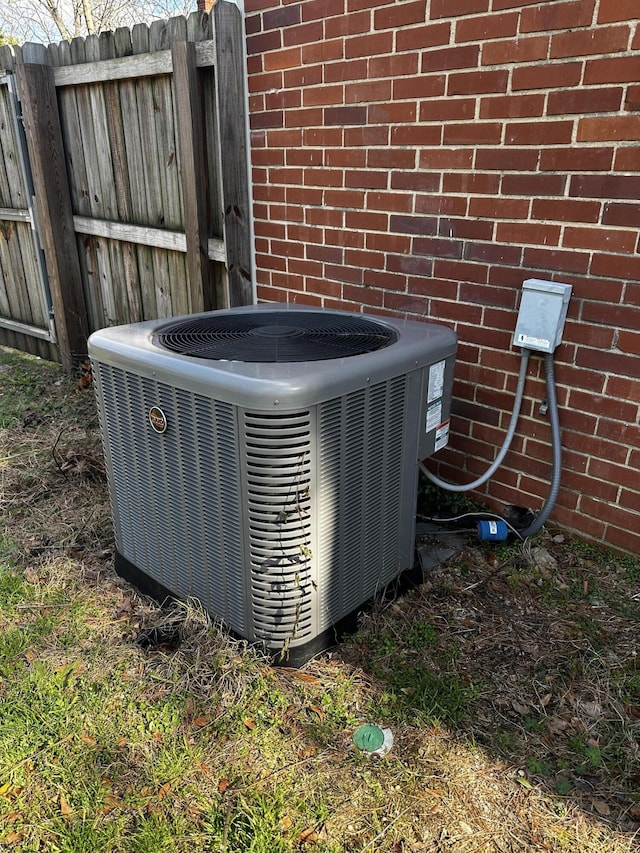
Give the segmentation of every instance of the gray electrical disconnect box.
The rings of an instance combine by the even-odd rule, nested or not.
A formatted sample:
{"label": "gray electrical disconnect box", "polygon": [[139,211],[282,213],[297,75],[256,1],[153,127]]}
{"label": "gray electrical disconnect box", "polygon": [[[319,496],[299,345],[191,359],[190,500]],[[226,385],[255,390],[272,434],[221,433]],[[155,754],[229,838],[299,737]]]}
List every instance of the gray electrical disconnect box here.
{"label": "gray electrical disconnect box", "polygon": [[519,312],[514,335],[514,345],[529,349],[548,353],[552,353],[561,341],[572,287],[568,284],[536,279],[529,279],[524,282]]}

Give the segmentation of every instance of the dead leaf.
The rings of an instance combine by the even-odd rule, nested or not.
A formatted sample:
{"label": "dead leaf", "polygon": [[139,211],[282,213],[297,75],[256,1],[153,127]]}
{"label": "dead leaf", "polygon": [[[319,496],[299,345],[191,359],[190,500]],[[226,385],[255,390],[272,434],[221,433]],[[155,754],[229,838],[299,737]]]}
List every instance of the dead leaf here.
{"label": "dead leaf", "polygon": [[303,749],[299,750],[298,754],[298,758],[303,760],[312,756],[315,754],[316,750],[314,747],[308,747]]}
{"label": "dead leaf", "polygon": [[293,822],[291,818],[287,816],[283,816],[280,820],[280,826],[281,830],[286,831],[290,829],[293,825]]}
{"label": "dead leaf", "polygon": [[160,788],[158,792],[158,799],[162,799],[167,796],[167,795],[171,789],[171,784],[168,782],[163,784]]}
{"label": "dead leaf", "polygon": [[230,783],[228,778],[223,778],[219,780],[218,785],[218,791],[221,795],[222,794],[226,791],[229,786]]}
{"label": "dead leaf", "polygon": [[310,684],[319,685],[321,684],[320,679],[310,674],[286,667],[284,667],[279,670],[280,672],[296,679]]}
{"label": "dead leaf", "polygon": [[72,813],[72,809],[70,805],[65,796],[62,793],[59,798],[60,809],[60,813],[64,816],[68,816]]}
{"label": "dead leaf", "polygon": [[591,804],[597,813],[603,816],[606,816],[610,814],[610,808],[606,802],[602,800],[596,799],[592,799]]}
{"label": "dead leaf", "polygon": [[5,835],[2,840],[4,844],[12,844],[19,843],[23,838],[22,834],[12,831]]}
{"label": "dead leaf", "polygon": [[309,844],[313,843],[318,840],[318,835],[313,827],[310,827],[305,830],[296,838],[295,843],[298,844]]}
{"label": "dead leaf", "polygon": [[28,566],[24,571],[24,576],[27,581],[28,582],[33,585],[40,583],[40,579],[39,574],[36,570]]}
{"label": "dead leaf", "polygon": [[546,708],[550,702],[552,698],[552,693],[548,693],[544,695],[540,701],[540,705],[544,708]]}
{"label": "dead leaf", "polygon": [[80,736],[81,741],[86,744],[92,746],[93,746],[97,745],[97,741],[95,739],[83,732]]}
{"label": "dead leaf", "polygon": [[324,713],[321,708],[320,708],[316,705],[313,704],[309,705],[309,710],[316,714],[321,721],[324,717]]}
{"label": "dead leaf", "polygon": [[256,725],[255,721],[251,718],[245,718],[243,722],[244,722],[245,727],[250,730],[254,730],[256,726]]}
{"label": "dead leaf", "polygon": [[193,725],[199,727],[203,727],[209,724],[213,720],[213,716],[210,714],[203,714],[193,719],[192,722]]}

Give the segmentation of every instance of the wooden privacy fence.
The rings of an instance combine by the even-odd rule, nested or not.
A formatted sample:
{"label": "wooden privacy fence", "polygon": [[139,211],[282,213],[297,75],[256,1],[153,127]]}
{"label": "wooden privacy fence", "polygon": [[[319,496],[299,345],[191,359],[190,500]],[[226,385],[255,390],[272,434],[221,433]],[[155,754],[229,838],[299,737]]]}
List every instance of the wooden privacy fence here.
{"label": "wooden privacy fence", "polygon": [[218,0],[209,16],[204,12],[54,45],[25,45],[20,49],[0,48],[0,342],[61,360],[67,366],[85,354],[87,333],[105,326],[253,302],[252,255],[243,24],[242,15],[236,3]]}

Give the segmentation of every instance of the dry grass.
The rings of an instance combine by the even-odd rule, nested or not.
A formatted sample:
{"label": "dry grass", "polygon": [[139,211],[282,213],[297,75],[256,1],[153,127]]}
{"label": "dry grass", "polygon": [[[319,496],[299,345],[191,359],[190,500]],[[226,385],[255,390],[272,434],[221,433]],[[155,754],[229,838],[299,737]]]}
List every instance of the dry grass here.
{"label": "dry grass", "polygon": [[[640,848],[640,671],[638,667],[639,562],[600,552],[560,535],[495,551],[472,542],[402,599],[379,604],[362,619],[358,634],[298,670],[271,667],[255,650],[227,637],[193,602],[166,613],[114,575],[108,501],[91,391],[62,376],[57,367],[1,350],[0,430],[1,490],[0,579],[4,582],[0,624],[6,658],[0,660],[0,715],[0,845],[15,851],[269,851],[458,851],[567,851],[624,853]],[[350,736],[365,720],[391,727],[395,738],[392,752],[383,759],[359,754]],[[47,698],[46,713],[38,709],[41,696]],[[30,728],[19,723],[32,712]]]}

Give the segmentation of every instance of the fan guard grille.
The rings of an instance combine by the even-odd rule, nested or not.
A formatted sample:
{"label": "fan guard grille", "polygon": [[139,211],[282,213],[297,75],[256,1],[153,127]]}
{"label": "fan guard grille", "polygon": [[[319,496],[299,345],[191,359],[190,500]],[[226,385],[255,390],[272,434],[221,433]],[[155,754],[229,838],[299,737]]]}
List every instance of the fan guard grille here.
{"label": "fan guard grille", "polygon": [[278,363],[316,361],[359,355],[384,348],[397,340],[396,333],[382,324],[362,317],[326,312],[276,310],[265,312],[253,312],[190,317],[164,326],[154,336],[154,343],[179,354],[213,360]]}

